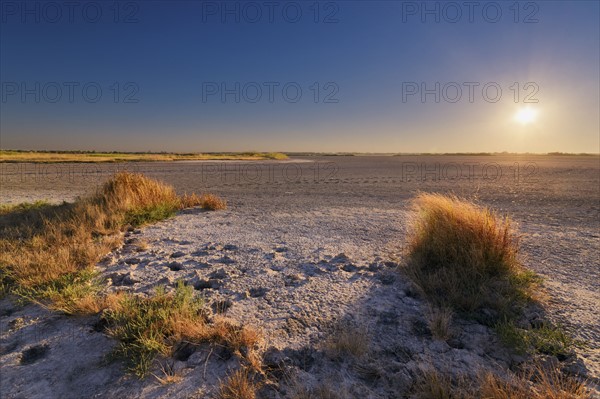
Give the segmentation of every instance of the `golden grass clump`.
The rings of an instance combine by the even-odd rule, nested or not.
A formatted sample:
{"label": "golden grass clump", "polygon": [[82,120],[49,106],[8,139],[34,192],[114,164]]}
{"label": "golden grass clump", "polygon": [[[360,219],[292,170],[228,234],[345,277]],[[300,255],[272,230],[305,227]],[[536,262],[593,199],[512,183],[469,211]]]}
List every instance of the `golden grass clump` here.
{"label": "golden grass clump", "polygon": [[509,218],[500,218],[492,211],[456,197],[449,197],[437,194],[421,194],[412,202],[416,215],[409,238],[409,257],[405,270],[432,303],[439,307],[448,307],[465,316],[477,319],[485,324],[492,325],[503,319],[514,317],[519,311],[519,305],[530,296],[529,288],[534,279],[533,274],[524,269],[518,259],[518,238],[512,229]]}
{"label": "golden grass clump", "polygon": [[223,210],[227,208],[227,201],[213,194],[204,194],[200,195],[192,194],[191,195],[185,194],[180,199],[180,203],[183,208],[186,208],[198,206],[208,210]]}
{"label": "golden grass clump", "polygon": [[571,376],[564,374],[559,370],[550,366],[543,366],[539,364],[534,364],[525,370],[516,374],[510,373],[503,377],[490,372],[482,372],[474,378],[466,378],[466,376],[456,376],[452,377],[446,373],[442,373],[434,369],[425,370],[415,382],[412,391],[415,397],[426,399],[479,399],[483,398],[504,399],[592,399],[591,393],[584,383]]}
{"label": "golden grass clump", "polygon": [[[104,184],[95,195],[59,205],[51,205],[43,202],[7,208],[0,213],[0,285],[3,291],[9,291],[31,299],[35,297],[56,302],[62,302],[61,296],[66,296],[66,303],[59,304],[58,308],[68,312],[96,308],[92,305],[94,294],[90,290],[94,285],[91,280],[93,273],[81,274],[78,278],[68,276],[90,270],[106,254],[119,245],[122,239],[119,233],[129,225],[137,226],[157,221],[171,216],[184,206],[195,206],[203,203],[179,198],[172,187],[140,174],[122,172],[115,175]],[[80,310],[74,302],[78,300],[88,302]]]}
{"label": "golden grass clump", "polygon": [[225,381],[220,383],[219,390],[216,396],[217,399],[256,399],[257,395],[258,385],[253,380],[248,370],[244,369],[239,369],[228,377]]}

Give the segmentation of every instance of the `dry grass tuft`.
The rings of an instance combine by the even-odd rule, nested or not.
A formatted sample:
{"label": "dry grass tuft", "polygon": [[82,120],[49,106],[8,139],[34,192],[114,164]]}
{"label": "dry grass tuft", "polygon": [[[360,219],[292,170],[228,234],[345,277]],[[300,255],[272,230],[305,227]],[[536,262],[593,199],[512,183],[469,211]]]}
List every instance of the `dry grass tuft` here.
{"label": "dry grass tuft", "polygon": [[68,313],[91,312],[101,308],[101,304],[94,304],[94,286],[92,268],[104,255],[116,247],[122,240],[121,231],[129,225],[142,225],[169,217],[191,201],[179,198],[172,187],[139,174],[123,172],[115,175],[105,183],[95,195],[69,203],[50,205],[44,202],[20,206],[14,206],[0,212],[0,285],[3,289],[30,299],[36,298],[56,304],[50,306]]}
{"label": "dry grass tuft", "polygon": [[437,194],[420,194],[412,203],[417,214],[409,240],[409,260],[406,266],[406,271],[432,303],[439,307],[448,307],[464,316],[474,318],[487,325],[492,325],[503,319],[516,317],[520,310],[519,306],[530,298],[530,288],[535,276],[523,268],[518,259],[518,241],[508,218],[502,219],[488,209],[454,197],[448,197]]}
{"label": "dry grass tuft", "polygon": [[239,369],[228,377],[226,381],[220,383],[219,391],[216,396],[217,399],[256,399],[257,395],[256,393],[259,387],[253,380],[248,369]]}
{"label": "dry grass tuft", "polygon": [[591,399],[591,394],[584,384],[573,377],[563,374],[559,369],[535,364],[516,376],[512,374],[503,378],[490,372],[481,373],[478,377],[470,380],[464,377],[452,378],[447,374],[443,374],[435,370],[431,369],[424,371],[413,387],[413,392],[417,398],[438,399],[479,399],[483,398],[506,399]]}
{"label": "dry grass tuft", "polygon": [[571,376],[562,373],[559,369],[538,364],[535,364],[520,375],[504,380],[491,373],[487,373],[480,377],[480,382],[479,393],[480,397],[503,399],[591,399],[591,394],[582,382]]}
{"label": "dry grass tuft", "polygon": [[222,316],[213,317],[211,326],[209,330],[209,341],[224,345],[232,350],[235,355],[246,361],[250,368],[257,372],[261,372],[262,368],[262,360],[260,353],[263,348],[264,340],[263,335],[255,329],[249,326],[242,326]]}
{"label": "dry grass tuft", "polygon": [[315,387],[308,387],[297,381],[295,381],[291,388],[291,399],[344,399],[350,397],[349,395],[343,387],[337,386],[333,387],[335,383],[321,383]]}
{"label": "dry grass tuft", "polygon": [[211,194],[205,194],[201,196],[201,204],[202,208],[210,210],[223,210],[227,208],[227,204],[226,201],[215,195]]}
{"label": "dry grass tuft", "polygon": [[433,368],[429,370],[423,370],[413,387],[415,393],[415,397],[421,399],[451,399],[466,398],[466,394],[461,387],[457,386],[464,382],[461,380],[456,384],[449,375],[441,373]]}
{"label": "dry grass tuft", "polygon": [[186,194],[181,197],[180,202],[182,207],[186,208],[198,206],[208,210],[223,210],[227,208],[227,202],[223,199],[213,194],[204,194],[199,196],[195,194],[190,195]]}
{"label": "dry grass tuft", "polygon": [[367,353],[369,348],[369,334],[366,328],[344,323],[337,327],[333,333],[325,343],[326,351],[330,357],[340,359],[348,356],[357,357],[361,357]]}
{"label": "dry grass tuft", "polygon": [[176,372],[174,368],[174,364],[169,362],[164,362],[166,363],[161,364],[160,369],[161,367],[162,376],[153,375],[161,385],[168,385],[177,383],[181,382],[183,378]]}
{"label": "dry grass tuft", "polygon": [[435,339],[444,340],[444,341],[452,338],[453,333],[452,329],[453,311],[448,308],[444,308],[430,307],[428,314],[428,324],[433,336]]}

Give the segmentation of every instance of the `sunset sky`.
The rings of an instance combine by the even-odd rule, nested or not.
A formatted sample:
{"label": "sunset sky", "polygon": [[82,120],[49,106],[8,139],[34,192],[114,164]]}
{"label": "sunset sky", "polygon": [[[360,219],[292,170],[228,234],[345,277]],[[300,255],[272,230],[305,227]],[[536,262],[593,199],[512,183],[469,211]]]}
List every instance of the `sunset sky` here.
{"label": "sunset sky", "polygon": [[1,149],[39,149],[203,152],[222,151],[478,152],[483,151],[539,152],[600,152],[600,60],[599,1],[477,2],[471,10],[464,2],[349,1],[312,2],[121,1],[116,9],[112,1],[83,2],[72,10],[59,1],[54,8],[37,1],[0,1]]}

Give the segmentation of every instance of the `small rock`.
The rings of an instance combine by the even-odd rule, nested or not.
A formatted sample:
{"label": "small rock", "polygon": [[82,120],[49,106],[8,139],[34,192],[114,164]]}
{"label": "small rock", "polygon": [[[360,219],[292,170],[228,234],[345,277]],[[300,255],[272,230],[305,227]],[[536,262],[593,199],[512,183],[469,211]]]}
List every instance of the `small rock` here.
{"label": "small rock", "polygon": [[175,251],[177,252],[172,253],[170,257],[173,258],[177,258],[182,257],[186,255],[186,253],[182,251]]}
{"label": "small rock", "polygon": [[226,279],[228,276],[228,274],[226,270],[222,268],[219,269],[215,271],[210,274],[210,277],[214,279]]}
{"label": "small rock", "polygon": [[382,264],[378,262],[373,262],[369,264],[368,269],[369,271],[374,272],[378,271],[382,269]]}
{"label": "small rock", "polygon": [[264,296],[268,291],[268,289],[263,287],[258,287],[260,288],[250,288],[249,292],[251,297],[255,298]]}
{"label": "small rock", "polygon": [[227,264],[231,264],[235,263],[235,260],[234,260],[228,256],[224,256],[217,261],[220,263]]}
{"label": "small rock", "polygon": [[352,263],[348,263],[343,266],[342,269],[343,270],[347,272],[355,272],[359,270],[359,268],[353,264]]}
{"label": "small rock", "polygon": [[391,273],[383,273],[378,276],[379,281],[384,285],[389,285],[393,284],[396,280],[396,278],[395,274]]}
{"label": "small rock", "polygon": [[9,329],[9,331],[13,331],[18,330],[26,325],[25,319],[22,317],[18,317],[8,323]]}
{"label": "small rock", "polygon": [[238,250],[238,246],[231,244],[227,244],[223,246],[223,250],[229,251],[233,251]]}
{"label": "small rock", "polygon": [[182,263],[178,262],[171,262],[166,266],[172,271],[179,271],[183,269],[183,267]]}
{"label": "small rock", "polygon": [[133,272],[128,272],[123,278],[121,282],[124,285],[134,285],[134,284],[139,282],[139,280],[135,275]]}
{"label": "small rock", "polygon": [[445,341],[441,340],[434,340],[429,346],[430,350],[436,353],[444,353],[448,352],[451,348],[450,347]]}
{"label": "small rock", "polygon": [[153,286],[172,286],[174,283],[175,282],[173,278],[169,276],[165,276],[154,283]]}
{"label": "small rock", "polygon": [[284,277],[284,282],[285,286],[299,286],[302,281],[302,277],[298,274],[291,274],[293,275],[288,275]]}
{"label": "small rock", "polygon": [[568,374],[580,377],[584,379],[588,377],[588,371],[583,361],[575,356],[573,356],[570,360],[565,362],[562,368],[562,371]]}
{"label": "small rock", "polygon": [[196,290],[211,289],[218,289],[220,288],[222,284],[219,280],[213,279],[199,279],[198,281],[193,284],[193,285]]}
{"label": "small rock", "polygon": [[197,256],[208,256],[209,254],[209,252],[205,250],[200,250],[193,252],[192,255]]}
{"label": "small rock", "polygon": [[340,253],[330,260],[331,263],[343,263],[350,262],[350,260],[348,256],[344,253]]}
{"label": "small rock", "polygon": [[140,263],[141,261],[141,259],[136,257],[132,258],[130,258],[125,260],[125,263],[131,265],[135,265]]}
{"label": "small rock", "polygon": [[111,284],[116,286],[121,285],[122,282],[124,277],[124,274],[120,273],[112,273],[107,276],[107,278]]}
{"label": "small rock", "polygon": [[201,279],[196,282],[193,285],[196,290],[200,290],[212,288],[211,284],[210,284],[209,280],[205,279]]}
{"label": "small rock", "polygon": [[459,349],[464,349],[464,345],[460,339],[456,337],[452,337],[447,341],[448,345],[452,348]]}
{"label": "small rock", "polygon": [[34,363],[38,360],[43,358],[48,354],[50,349],[46,343],[42,345],[37,345],[33,346],[22,352],[20,362],[22,365],[26,365]]}

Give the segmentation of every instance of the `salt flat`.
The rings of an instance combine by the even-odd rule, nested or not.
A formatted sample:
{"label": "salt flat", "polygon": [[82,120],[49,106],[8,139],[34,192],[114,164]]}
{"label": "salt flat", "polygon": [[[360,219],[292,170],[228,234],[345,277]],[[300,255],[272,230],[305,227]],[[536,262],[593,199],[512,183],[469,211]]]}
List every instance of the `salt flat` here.
{"label": "salt flat", "polygon": [[[267,338],[266,364],[290,363],[295,378],[308,382],[333,381],[351,397],[386,398],[403,391],[422,365],[473,373],[482,368],[510,367],[517,360],[503,353],[490,329],[462,321],[461,332],[451,345],[433,340],[424,328],[427,305],[394,268],[402,261],[404,241],[410,218],[409,200],[419,191],[449,193],[475,199],[514,219],[522,236],[522,253],[525,265],[544,277],[550,316],[588,344],[571,367],[588,375],[592,382],[600,378],[600,246],[600,163],[598,157],[540,156],[413,156],[387,157],[364,156],[356,157],[308,157],[299,162],[142,163],[111,165],[45,165],[3,164],[1,203],[40,199],[69,200],[88,192],[119,168],[140,172],[173,184],[179,192],[212,192],[229,200],[229,210],[218,212],[186,210],[175,217],[127,234],[125,245],[108,256],[97,268],[112,282],[105,290],[125,289],[145,293],[157,285],[170,286],[180,279],[191,284],[231,318],[262,328]],[[185,378],[183,383],[164,387],[150,379],[143,381],[122,377],[118,365],[101,365],[101,356],[109,351],[114,342],[92,328],[94,320],[77,320],[48,314],[32,306],[20,310],[2,302],[2,397],[184,397],[209,394],[233,360],[222,362],[202,348],[175,363]],[[359,366],[352,362],[335,363],[321,345],[341,325],[367,329],[371,338],[369,355]],[[19,354],[37,340],[47,343],[50,351],[40,360],[30,365],[19,365]],[[143,252],[133,249],[139,240],[149,244]],[[14,319],[24,318],[26,325],[16,329]],[[269,391],[272,397],[286,396],[280,391]]]}

